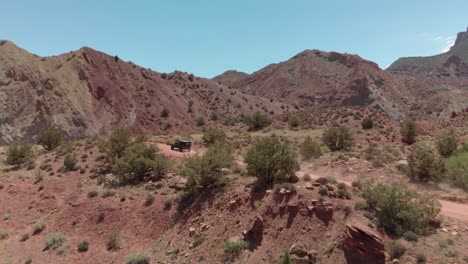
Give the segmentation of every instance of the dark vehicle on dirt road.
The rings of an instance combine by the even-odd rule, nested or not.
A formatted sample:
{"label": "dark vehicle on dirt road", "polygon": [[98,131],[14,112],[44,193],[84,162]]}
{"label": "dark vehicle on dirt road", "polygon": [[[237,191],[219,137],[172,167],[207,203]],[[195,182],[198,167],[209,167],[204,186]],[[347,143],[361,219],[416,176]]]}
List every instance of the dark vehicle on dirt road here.
{"label": "dark vehicle on dirt road", "polygon": [[182,152],[185,150],[188,150],[190,153],[192,143],[190,142],[192,141],[184,140],[176,140],[175,142],[171,144],[171,150],[173,150],[177,149]]}

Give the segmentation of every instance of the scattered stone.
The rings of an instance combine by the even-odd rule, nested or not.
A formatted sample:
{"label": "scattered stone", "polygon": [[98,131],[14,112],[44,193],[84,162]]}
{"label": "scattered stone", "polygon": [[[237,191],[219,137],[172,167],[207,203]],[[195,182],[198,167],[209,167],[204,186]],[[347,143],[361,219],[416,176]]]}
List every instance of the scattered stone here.
{"label": "scattered stone", "polygon": [[309,190],[314,190],[314,189],[313,185],[309,182],[305,182],[307,183],[304,183],[304,187]]}
{"label": "scattered stone", "polygon": [[183,177],[179,176],[172,177],[174,178],[169,179],[168,184],[169,187],[177,190],[181,190],[184,189],[187,182],[187,179]]}
{"label": "scattered stone", "polygon": [[313,250],[307,251],[304,246],[301,246],[297,244],[293,244],[289,250],[289,254],[291,259],[293,263],[299,264],[303,264],[316,263],[317,257],[317,252]]}
{"label": "scattered stone", "polygon": [[151,182],[151,181],[145,184],[145,189],[151,191],[153,191],[159,189],[163,187],[163,183],[161,182]]}

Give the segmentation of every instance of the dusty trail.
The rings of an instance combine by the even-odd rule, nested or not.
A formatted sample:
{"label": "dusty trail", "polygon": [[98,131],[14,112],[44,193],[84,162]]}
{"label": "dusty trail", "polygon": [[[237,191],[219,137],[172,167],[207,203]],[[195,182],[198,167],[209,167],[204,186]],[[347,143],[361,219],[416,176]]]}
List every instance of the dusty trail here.
{"label": "dusty trail", "polygon": [[[447,217],[458,220],[468,223],[468,205],[467,203],[438,199],[441,205],[441,210],[440,215],[444,217]],[[302,178],[304,174],[308,173],[311,177],[312,179],[316,179],[323,176],[307,172],[301,170],[297,174],[299,178]],[[347,180],[339,179],[339,181],[345,183],[346,185],[351,186],[351,181]]]}

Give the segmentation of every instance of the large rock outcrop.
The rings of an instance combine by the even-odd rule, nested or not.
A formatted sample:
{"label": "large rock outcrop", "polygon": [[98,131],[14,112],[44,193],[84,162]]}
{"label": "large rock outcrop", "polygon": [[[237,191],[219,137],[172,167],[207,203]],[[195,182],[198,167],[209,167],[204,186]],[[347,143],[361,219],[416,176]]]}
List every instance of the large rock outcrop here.
{"label": "large rock outcrop", "polygon": [[367,227],[359,224],[347,224],[343,242],[343,249],[347,263],[366,264],[385,264],[385,256],[383,240],[381,235]]}

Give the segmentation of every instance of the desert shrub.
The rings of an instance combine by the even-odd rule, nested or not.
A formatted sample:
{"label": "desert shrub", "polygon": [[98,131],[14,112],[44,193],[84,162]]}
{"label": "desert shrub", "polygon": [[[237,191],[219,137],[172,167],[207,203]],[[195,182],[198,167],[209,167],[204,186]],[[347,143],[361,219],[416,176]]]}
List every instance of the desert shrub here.
{"label": "desert shrub", "polygon": [[416,192],[412,191],[401,185],[394,184],[390,185],[378,183],[380,184],[367,184],[363,188],[363,198],[366,200],[367,208],[376,218],[378,225],[390,234],[401,235],[407,231],[411,231],[417,234],[423,234],[430,228],[430,222],[440,211],[440,205],[438,201],[429,196],[423,195]]}
{"label": "desert shrub", "polygon": [[205,125],[205,119],[202,117],[200,116],[195,118],[195,122],[196,126],[200,127]]}
{"label": "desert shrub", "polygon": [[311,181],[312,178],[311,178],[310,174],[304,174],[303,179],[305,181]]}
{"label": "desert shrub", "polygon": [[457,256],[458,256],[458,252],[456,248],[451,246],[447,248],[443,250],[443,252],[446,257],[453,258]]}
{"label": "desert shrub", "polygon": [[6,153],[6,157],[5,164],[19,167],[24,164],[33,162],[34,158],[33,149],[32,150],[32,145],[22,142],[14,142],[9,145]]}
{"label": "desert shrub", "polygon": [[174,198],[168,197],[166,198],[165,198],[163,202],[164,208],[165,209],[170,209],[172,207],[173,199]]}
{"label": "desert shrub", "polygon": [[204,236],[199,236],[197,237],[196,237],[193,243],[193,248],[195,248],[202,244],[204,242],[205,238]]}
{"label": "desert shrub", "polygon": [[246,155],[245,160],[249,174],[256,176],[260,184],[269,184],[277,182],[285,182],[299,170],[299,166],[296,160],[296,154],[288,144],[280,142],[276,136],[271,136],[269,137],[264,137],[257,141],[248,151]]}
{"label": "desert shrub", "polygon": [[132,144],[131,138],[131,134],[129,130],[124,128],[119,128],[114,131],[109,138],[108,141],[102,141],[98,144],[101,151],[106,153],[109,156],[114,159],[120,158],[124,153],[124,151]]}
{"label": "desert shrub", "polygon": [[112,231],[108,234],[108,237],[106,245],[108,251],[113,251],[118,249],[119,247],[119,240],[120,240],[118,232]]}
{"label": "desert shrub", "polygon": [[102,197],[104,198],[111,197],[115,195],[115,192],[111,190],[108,189],[106,190],[102,193]]}
{"label": "desert shrub", "polygon": [[89,199],[90,198],[93,198],[98,196],[99,194],[100,193],[96,190],[93,190],[89,191],[87,195]]}
{"label": "desert shrub", "polygon": [[431,181],[438,181],[441,177],[444,170],[444,165],[442,161],[437,159],[434,154],[432,150],[428,147],[424,147],[414,150],[408,158],[408,176],[414,181],[426,182]]}
{"label": "desert shrub", "polygon": [[168,73],[161,73],[160,76],[162,79],[166,79],[168,77],[167,74]]}
{"label": "desert shrub", "polygon": [[304,160],[309,160],[312,158],[316,158],[320,157],[322,153],[320,145],[317,142],[313,141],[311,137],[307,136],[300,148],[300,153],[302,156]]}
{"label": "desert shrub", "polygon": [[353,181],[352,182],[352,187],[357,188],[355,189],[361,190],[362,188],[362,182],[359,180],[355,180]]}
{"label": "desert shrub", "polygon": [[391,259],[397,259],[404,255],[406,251],[406,247],[404,245],[397,241],[393,241],[389,243],[389,254]]}
{"label": "desert shrub", "polygon": [[278,264],[294,264],[293,260],[291,260],[289,252],[286,250],[283,254],[278,262]]}
{"label": "desert shrub", "polygon": [[120,180],[122,184],[138,183],[146,179],[156,180],[161,178],[166,174],[170,167],[170,163],[168,159],[161,155],[157,154],[158,150],[152,146],[147,146],[142,143],[133,143],[126,148],[119,158],[115,160],[112,166],[112,171]]}
{"label": "desert shrub", "polygon": [[352,209],[353,210],[351,206],[347,205],[343,208],[343,211],[346,217],[350,215],[352,213]]}
{"label": "desert shrub", "polygon": [[456,186],[468,191],[468,152],[460,152],[454,155],[453,155],[446,160],[445,163],[447,178],[450,181]]}
{"label": "desert shrub", "polygon": [[103,212],[101,212],[98,214],[97,223],[99,223],[103,222],[105,218],[105,213]]}
{"label": "desert shrub", "polygon": [[448,157],[452,154],[457,150],[457,140],[456,135],[454,129],[450,129],[445,131],[444,132],[436,141],[436,146],[438,151],[440,155],[444,157]]}
{"label": "desert shrub", "polygon": [[44,250],[54,250],[58,248],[64,243],[66,239],[64,234],[60,232],[53,232],[48,234],[47,234],[45,238],[45,243]]}
{"label": "desert shrub", "polygon": [[42,175],[41,171],[39,171],[35,173],[35,179],[34,184],[36,184],[42,181],[43,179],[43,173]]}
{"label": "desert shrub", "polygon": [[411,231],[407,231],[403,233],[403,238],[408,241],[417,241],[418,239],[418,235],[415,233]]}
{"label": "desert shrub", "polygon": [[219,142],[224,143],[226,139],[226,135],[224,131],[222,129],[214,128],[209,128],[205,130],[202,137],[202,140],[205,145],[210,145],[216,142]]}
{"label": "desert shrub", "polygon": [[38,144],[42,145],[47,151],[53,150],[61,144],[63,140],[63,133],[59,130],[51,128],[49,128],[40,132],[37,139]]}
{"label": "desert shrub", "polygon": [[258,111],[253,114],[244,118],[245,123],[249,126],[249,130],[254,131],[260,130],[266,127],[272,123],[272,121],[267,114],[266,116]]}
{"label": "desert shrub", "polygon": [[233,259],[238,256],[241,252],[243,250],[247,247],[247,243],[245,241],[241,240],[239,241],[225,240],[223,244],[223,249],[230,259]]}
{"label": "desert shrub", "polygon": [[299,126],[300,124],[300,119],[296,116],[291,116],[289,119],[289,125],[291,128],[295,128]]}
{"label": "desert shrub", "polygon": [[371,117],[367,117],[363,119],[361,123],[362,128],[367,130],[368,129],[372,129],[373,127],[373,121]]}
{"label": "desert shrub", "polygon": [[131,254],[126,257],[125,260],[125,264],[149,264],[150,262],[150,257],[149,257],[144,253],[134,253],[136,254]]}
{"label": "desert shrub", "polygon": [[325,177],[320,177],[316,179],[316,182],[320,183],[321,185],[325,185],[329,183],[330,182],[329,178]]}
{"label": "desert shrub", "polygon": [[338,185],[337,196],[338,198],[345,199],[351,199],[351,194],[348,190],[345,184],[343,183],[339,183]]}
{"label": "desert shrub", "polygon": [[85,240],[81,242],[80,242],[77,247],[77,251],[81,253],[83,252],[87,252],[89,247],[89,242]]}
{"label": "desert shrub", "polygon": [[323,196],[327,195],[328,194],[328,190],[325,186],[321,186],[319,189],[318,193]]}
{"label": "desert shrub", "polygon": [[20,238],[20,242],[23,242],[29,239],[30,237],[31,236],[27,233],[23,233],[25,234],[22,234]]}
{"label": "desert shrub", "polygon": [[353,139],[350,131],[346,127],[340,126],[334,126],[327,129],[323,132],[322,139],[324,144],[332,151],[346,150],[346,149],[350,148],[353,144]]}
{"label": "desert shrub", "polygon": [[39,221],[34,224],[33,223],[32,230],[32,234],[35,235],[36,235],[42,232],[46,227],[46,223],[41,221]]}
{"label": "desert shrub", "polygon": [[0,229],[0,240],[4,240],[4,239],[8,238],[8,232],[6,230],[2,229]]}
{"label": "desert shrub", "polygon": [[160,116],[161,114],[161,117],[165,118],[169,116],[169,110],[165,108],[163,108],[163,111],[162,109]]}
{"label": "desert shrub", "polygon": [[425,257],[427,256],[422,253],[420,253],[416,255],[416,258],[417,264],[422,264],[426,263],[427,258]]}
{"label": "desert shrub", "polygon": [[76,167],[77,161],[76,157],[69,154],[64,158],[64,166],[67,171],[72,171],[76,170]]}
{"label": "desert shrub", "polygon": [[144,205],[147,206],[149,206],[153,204],[155,199],[155,198],[152,194],[148,193],[147,193]]}
{"label": "desert shrub", "polygon": [[416,128],[416,123],[413,121],[408,121],[401,127],[400,131],[402,139],[403,142],[410,145],[416,142],[417,133]]}
{"label": "desert shrub", "polygon": [[27,257],[24,263],[25,264],[31,264],[32,262],[32,258],[31,257]]}
{"label": "desert shrub", "polygon": [[201,155],[192,156],[186,159],[185,164],[182,170],[182,174],[188,177],[188,181],[186,185],[186,191],[192,194],[201,191],[209,191],[213,188],[224,184],[225,178],[221,170],[223,168],[231,167],[233,161],[232,148],[229,146],[220,142],[216,142],[210,146],[205,154]]}
{"label": "desert shrub", "polygon": [[40,167],[41,170],[47,171],[51,171],[53,168],[51,164],[45,163],[44,165],[43,163]]}

